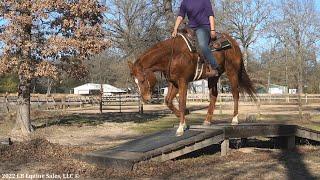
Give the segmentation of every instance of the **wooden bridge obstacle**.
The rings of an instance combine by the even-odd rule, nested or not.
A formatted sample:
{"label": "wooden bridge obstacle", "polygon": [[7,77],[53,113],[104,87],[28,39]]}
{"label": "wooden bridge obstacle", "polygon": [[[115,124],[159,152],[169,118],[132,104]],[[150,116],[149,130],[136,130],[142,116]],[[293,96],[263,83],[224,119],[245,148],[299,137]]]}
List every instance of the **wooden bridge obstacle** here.
{"label": "wooden bridge obstacle", "polygon": [[274,124],[255,124],[253,123],[249,124],[232,125],[228,124],[218,124],[210,126],[203,126],[195,125],[190,127],[182,137],[175,137],[175,128],[170,129],[144,136],[135,140],[131,141],[110,149],[103,149],[85,154],[78,157],[85,161],[102,165],[114,168],[119,168],[132,169],[134,165],[139,162],[148,160],[161,162],[176,158],[197,150],[216,144],[221,146],[221,155],[227,155],[229,148],[229,140],[237,138],[266,137],[278,137],[281,141],[281,148],[290,150],[295,148],[295,138],[297,137],[320,142],[320,132],[294,125]]}

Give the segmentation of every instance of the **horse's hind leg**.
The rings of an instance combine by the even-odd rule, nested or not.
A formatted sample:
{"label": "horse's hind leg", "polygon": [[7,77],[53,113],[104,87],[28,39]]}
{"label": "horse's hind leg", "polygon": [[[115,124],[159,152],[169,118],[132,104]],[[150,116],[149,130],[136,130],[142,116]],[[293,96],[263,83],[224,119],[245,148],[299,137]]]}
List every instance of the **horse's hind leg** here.
{"label": "horse's hind leg", "polygon": [[234,125],[238,124],[238,109],[239,95],[238,84],[239,86],[237,71],[227,71],[227,75],[229,80],[231,84],[232,92],[234,103],[234,111],[233,115],[232,124]]}
{"label": "horse's hind leg", "polygon": [[207,115],[205,120],[203,124],[206,125],[210,125],[211,123],[212,118],[215,107],[216,102],[218,94],[218,92],[217,83],[219,78],[218,77],[216,78],[209,78],[208,80],[208,84],[210,95],[210,103],[208,109]]}

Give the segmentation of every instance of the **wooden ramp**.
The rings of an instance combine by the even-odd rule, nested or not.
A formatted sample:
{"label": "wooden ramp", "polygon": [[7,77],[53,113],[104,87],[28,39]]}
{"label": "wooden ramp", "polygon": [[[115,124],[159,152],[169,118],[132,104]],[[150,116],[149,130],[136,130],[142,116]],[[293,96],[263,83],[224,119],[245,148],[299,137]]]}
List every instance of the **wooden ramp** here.
{"label": "wooden ramp", "polygon": [[229,139],[239,138],[260,137],[280,137],[283,148],[290,149],[295,148],[295,136],[316,141],[320,141],[320,132],[301,127],[294,125],[272,124],[258,124],[252,123],[250,124],[242,124],[234,126],[229,124],[218,124],[210,126],[200,126],[195,125],[190,127],[182,137],[175,137],[176,128],[174,128],[138,138],[138,139],[125,143],[116,147],[92,152],[81,156],[80,158],[88,162],[95,163],[110,167],[132,169],[134,164],[139,162],[148,160],[157,161],[164,161],[172,159],[209,146],[215,144],[221,144],[221,154],[226,156],[229,146]]}
{"label": "wooden ramp", "polygon": [[86,154],[82,158],[83,160],[111,167],[118,168],[132,168],[134,164],[138,162],[147,160],[164,161],[178,157],[191,152],[214,144],[218,144],[224,140],[224,133],[222,129],[217,129],[213,128],[207,129],[204,128],[200,129],[199,128],[195,129],[192,128],[186,131],[184,135],[180,137],[175,137],[176,129],[174,128],[149,135],[148,135],[121,145],[117,147],[110,149],[104,149]]}

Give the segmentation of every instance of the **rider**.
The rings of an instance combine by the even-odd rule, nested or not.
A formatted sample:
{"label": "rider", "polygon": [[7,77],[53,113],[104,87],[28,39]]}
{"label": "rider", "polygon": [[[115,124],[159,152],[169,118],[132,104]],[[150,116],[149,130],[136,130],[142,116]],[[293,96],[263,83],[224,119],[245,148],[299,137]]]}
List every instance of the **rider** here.
{"label": "rider", "polygon": [[176,37],[178,28],[186,14],[189,21],[188,26],[194,30],[196,34],[199,46],[202,52],[205,57],[211,64],[209,67],[209,71],[205,73],[209,77],[218,76],[218,72],[217,70],[219,67],[212,53],[210,47],[209,49],[210,38],[216,38],[215,23],[214,14],[210,0],[183,0],[180,6],[180,10],[177,18],[175,24],[173,32],[171,37]]}

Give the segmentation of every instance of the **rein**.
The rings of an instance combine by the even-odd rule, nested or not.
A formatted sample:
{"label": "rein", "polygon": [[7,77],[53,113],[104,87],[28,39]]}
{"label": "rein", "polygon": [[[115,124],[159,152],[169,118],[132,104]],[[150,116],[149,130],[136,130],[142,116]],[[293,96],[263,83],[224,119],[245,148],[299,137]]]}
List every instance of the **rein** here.
{"label": "rein", "polygon": [[170,78],[171,64],[173,60],[174,50],[175,37],[174,37],[172,42],[171,49],[171,58],[169,58],[169,65],[167,75],[167,80],[169,81]]}
{"label": "rein", "polygon": [[151,92],[151,88],[150,83],[146,75],[145,71],[143,71],[144,78],[146,79],[148,86],[148,88]]}

